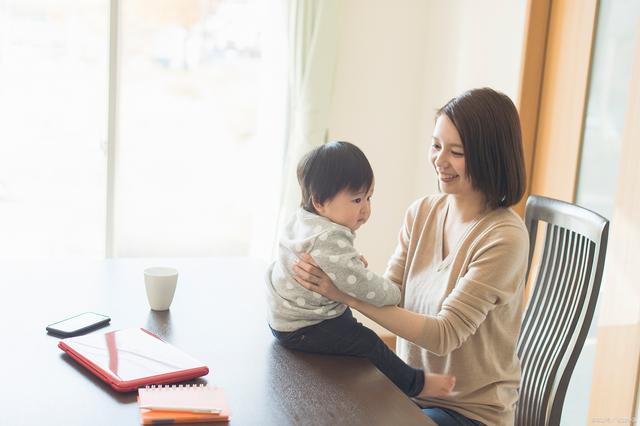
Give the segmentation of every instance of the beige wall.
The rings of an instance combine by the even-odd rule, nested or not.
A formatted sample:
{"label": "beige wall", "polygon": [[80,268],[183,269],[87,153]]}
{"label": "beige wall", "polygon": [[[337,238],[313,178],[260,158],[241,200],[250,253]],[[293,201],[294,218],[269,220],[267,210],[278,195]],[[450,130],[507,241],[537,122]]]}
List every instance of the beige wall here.
{"label": "beige wall", "polygon": [[437,192],[437,183],[428,163],[426,154],[435,110],[450,98],[468,88],[490,86],[503,91],[514,98],[517,91],[524,26],[526,0],[447,1],[403,0],[345,0],[330,121],[330,138],[352,141],[363,149],[371,161],[376,177],[376,190],[371,221],[359,232],[357,244],[375,271],[382,271],[394,247],[396,236],[406,207],[422,194]]}
{"label": "beige wall", "polygon": [[432,130],[434,111],[450,98],[469,88],[488,86],[504,91],[516,101],[524,28],[526,0],[445,1],[403,0],[345,0],[330,120],[330,139],[351,141],[360,146],[371,161],[376,177],[373,213],[369,223],[358,233],[357,246],[369,261],[371,269],[381,274],[394,247],[405,209],[412,201],[425,194],[437,192],[437,183],[426,157],[429,138]]}
{"label": "beige wall", "polygon": [[360,146],[369,158],[376,176],[376,185],[372,216],[369,223],[359,232],[357,244],[375,271],[382,271],[394,246],[396,234],[405,208],[416,196],[414,182],[418,179],[414,159],[422,110],[422,95],[424,88],[424,67],[426,31],[425,18],[428,13],[428,3],[421,0],[405,0],[397,2],[381,0],[345,0],[330,122],[330,138],[348,140]]}

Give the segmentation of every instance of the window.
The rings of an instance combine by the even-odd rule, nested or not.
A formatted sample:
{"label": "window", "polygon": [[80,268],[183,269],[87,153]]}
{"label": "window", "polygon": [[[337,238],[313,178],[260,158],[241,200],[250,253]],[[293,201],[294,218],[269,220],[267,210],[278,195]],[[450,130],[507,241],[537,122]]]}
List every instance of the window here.
{"label": "window", "polygon": [[88,0],[82,1],[6,0],[0,2],[0,157],[0,257],[53,257],[75,255],[98,257],[104,254],[105,194],[108,54],[108,2],[104,0]]}
{"label": "window", "polygon": [[[277,39],[273,25],[283,23],[277,1],[268,8],[257,0],[120,0],[116,17],[119,30],[114,151],[113,228],[107,228],[107,129],[109,105],[109,47],[110,7],[116,0],[86,1],[0,0],[0,109],[4,117],[0,132],[0,257],[195,256],[249,254],[264,200],[277,200],[283,134],[285,87],[283,73],[261,84],[280,65],[284,46],[267,45]],[[113,238],[113,253],[105,253],[106,239]],[[279,122],[282,126],[265,125],[265,113],[269,122]]]}

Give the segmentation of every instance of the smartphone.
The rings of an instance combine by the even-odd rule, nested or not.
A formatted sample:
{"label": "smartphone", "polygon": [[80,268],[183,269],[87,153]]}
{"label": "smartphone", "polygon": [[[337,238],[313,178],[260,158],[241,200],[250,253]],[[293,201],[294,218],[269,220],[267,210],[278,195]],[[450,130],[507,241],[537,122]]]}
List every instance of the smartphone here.
{"label": "smartphone", "polygon": [[104,326],[108,325],[110,321],[110,317],[92,312],[86,312],[49,325],[46,328],[48,333],[64,337],[68,337],[80,335]]}

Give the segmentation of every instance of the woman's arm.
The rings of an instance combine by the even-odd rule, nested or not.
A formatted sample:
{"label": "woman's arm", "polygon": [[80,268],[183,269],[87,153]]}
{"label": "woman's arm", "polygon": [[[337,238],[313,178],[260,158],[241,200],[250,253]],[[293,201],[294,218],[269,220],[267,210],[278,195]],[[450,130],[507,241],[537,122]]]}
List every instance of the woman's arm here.
{"label": "woman's arm", "polygon": [[421,338],[425,328],[425,323],[431,319],[426,315],[416,313],[400,307],[394,306],[377,307],[367,303],[354,299],[352,303],[347,304],[354,309],[355,309],[396,335],[420,346]]}
{"label": "woman's arm", "polygon": [[353,245],[353,234],[340,229],[328,229],[317,237],[310,250],[315,264],[325,272],[341,291],[377,306],[398,305],[401,296],[400,289],[389,280],[366,269],[364,263],[359,260],[360,255]]}
{"label": "woman's arm", "polygon": [[397,307],[384,307],[378,308],[353,299],[336,289],[330,279],[318,268],[309,262],[309,258],[303,258],[296,270],[300,284],[329,298],[348,305],[359,311],[401,337],[440,356],[445,355],[461,346],[481,325],[492,310],[499,306],[510,303],[513,298],[520,294],[525,277],[527,261],[528,245],[526,231],[512,226],[505,226],[478,247],[464,275],[458,279],[456,285],[443,302],[440,312],[433,316],[416,313]]}
{"label": "woman's arm", "polygon": [[405,212],[404,220],[399,232],[397,245],[393,253],[388,262],[384,277],[386,278],[395,284],[400,288],[402,288],[405,270],[407,265],[408,250],[410,243],[412,230],[415,220],[415,216],[421,200],[416,201]]}
{"label": "woman's arm", "polygon": [[308,289],[337,302],[342,303],[354,308],[400,337],[418,344],[427,316],[415,313],[396,306],[390,306],[378,307],[362,301],[338,289],[332,281],[317,264],[311,256],[305,253],[301,255],[301,261],[294,265],[294,277],[299,284]]}

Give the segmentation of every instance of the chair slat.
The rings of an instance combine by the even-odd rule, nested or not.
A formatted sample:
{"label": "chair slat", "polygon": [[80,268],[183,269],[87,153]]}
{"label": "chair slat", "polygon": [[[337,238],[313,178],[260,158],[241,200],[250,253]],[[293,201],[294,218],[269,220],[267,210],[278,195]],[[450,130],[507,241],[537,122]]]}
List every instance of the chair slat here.
{"label": "chair slat", "polygon": [[547,339],[548,343],[542,369],[544,375],[540,378],[542,391],[536,398],[540,405],[535,422],[541,422],[547,414],[541,402],[547,400],[552,390],[551,380],[555,375],[559,367],[558,365],[564,353],[564,349],[562,343],[568,331],[572,330],[571,324],[576,305],[573,302],[579,292],[579,286],[574,285],[579,274],[579,260],[581,256],[580,237],[576,234],[570,231],[565,260],[567,264],[566,274],[558,280],[558,286],[560,290],[558,299],[552,302],[553,317],[551,330]]}
{"label": "chair slat", "polygon": [[[546,389],[546,378],[550,364],[555,342],[553,338],[561,316],[559,307],[562,307],[562,302],[566,298],[567,288],[564,284],[569,270],[567,266],[571,248],[570,233],[561,227],[558,232],[559,240],[558,247],[561,249],[555,254],[556,258],[556,268],[554,277],[547,285],[551,288],[549,299],[544,301],[544,317],[539,332],[537,333],[538,347],[537,362],[538,369],[534,380],[536,384],[533,395],[533,399],[537,403],[543,399]],[[538,403],[538,409],[534,414],[534,421],[538,422],[542,414]]]}
{"label": "chair slat", "polygon": [[563,272],[563,260],[566,249],[564,238],[564,229],[552,225],[554,242],[554,249],[551,255],[552,259],[549,274],[545,275],[545,280],[543,284],[547,290],[537,304],[540,306],[536,323],[532,348],[531,363],[531,381],[530,396],[533,409],[530,415],[535,419],[538,414],[538,402],[541,393],[542,377],[544,373],[544,361],[548,355],[547,345],[550,327],[554,319],[550,308],[556,303],[558,291],[558,286],[555,285],[558,281]]}
{"label": "chair slat", "polygon": [[[533,327],[540,322],[539,318],[545,314],[542,312],[543,304],[533,302],[535,301],[546,298],[549,290],[549,275],[553,275],[555,256],[557,249],[557,228],[552,226],[547,226],[543,254],[542,269],[538,275],[537,278],[529,307],[525,316],[525,324],[527,325],[519,354],[521,358],[523,374],[528,377],[535,377],[533,358],[536,353],[535,349],[536,339],[536,331]],[[523,402],[522,409],[527,418],[532,416],[536,405],[532,399],[533,393],[533,388],[536,384],[536,380],[529,380],[522,383],[521,396]]]}

